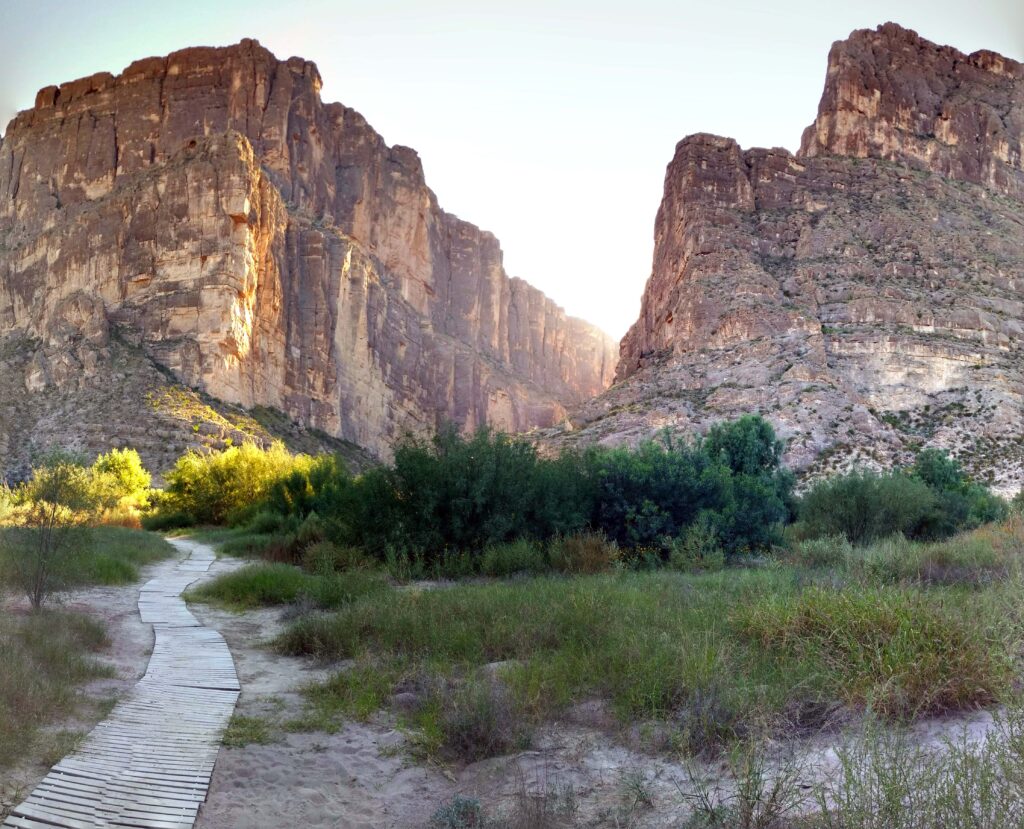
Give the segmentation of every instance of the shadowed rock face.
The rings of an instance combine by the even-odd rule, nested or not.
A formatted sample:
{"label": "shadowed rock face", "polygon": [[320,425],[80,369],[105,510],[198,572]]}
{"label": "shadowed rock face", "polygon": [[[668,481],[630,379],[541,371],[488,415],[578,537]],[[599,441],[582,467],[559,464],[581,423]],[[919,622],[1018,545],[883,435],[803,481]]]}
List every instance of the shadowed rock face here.
{"label": "shadowed rock face", "polygon": [[320,77],[314,64],[297,58],[282,62],[253,40],[226,48],[198,48],[133,63],[119,77],[104,73],[40,91],[34,107],[13,119],[0,146],[0,334],[36,344],[24,384],[28,394],[56,385],[73,390],[103,375],[111,329],[170,371],[181,382],[234,404],[273,406],[302,423],[385,454],[394,438],[407,431],[426,433],[443,420],[517,430],[556,422],[570,405],[606,389],[614,373],[614,346],[601,331],[566,314],[527,282],[507,277],[495,237],[441,210],[424,181],[419,158],[411,148],[389,147],[356,111],[319,100]]}
{"label": "shadowed rock face", "polygon": [[763,412],[789,440],[788,461],[811,474],[857,462],[885,464],[906,459],[917,445],[950,447],[974,470],[1010,491],[1020,486],[1024,461],[1024,353],[1024,66],[987,51],[967,56],[947,47],[938,47],[891,23],[872,31],[860,31],[832,47],[819,117],[805,132],[798,156],[781,149],[744,151],[731,139],[696,134],[680,142],[666,173],[664,198],[656,220],[654,262],[639,318],[623,340],[615,387],[574,412],[575,432],[553,434],[554,441],[633,441],[665,426],[700,429],[716,420],[750,411]]}

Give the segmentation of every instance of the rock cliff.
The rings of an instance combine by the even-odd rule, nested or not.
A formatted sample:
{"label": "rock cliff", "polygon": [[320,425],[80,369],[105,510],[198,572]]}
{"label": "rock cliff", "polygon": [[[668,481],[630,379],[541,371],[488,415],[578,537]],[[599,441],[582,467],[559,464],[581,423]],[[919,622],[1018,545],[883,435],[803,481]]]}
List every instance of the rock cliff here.
{"label": "rock cliff", "polygon": [[552,432],[552,441],[634,441],[666,426],[700,430],[716,420],[752,410],[768,416],[788,441],[787,460],[810,475],[856,463],[883,465],[907,459],[919,445],[938,445],[952,450],[977,474],[1007,491],[1019,488],[1024,471],[1024,65],[990,52],[967,54],[933,44],[892,23],[858,33],[832,47],[821,105],[795,156],[782,149],[742,149],[731,139],[697,134],[681,141],[666,172],[664,197],[655,225],[654,261],[638,320],[623,340],[615,387],[573,413],[573,431]]}
{"label": "rock cliff", "polygon": [[[13,119],[0,144],[0,337],[17,344],[18,355],[3,365],[24,372],[19,385],[29,397],[57,388],[64,398],[108,382],[112,337],[172,375],[174,381],[232,405],[273,407],[299,423],[386,455],[393,440],[408,431],[426,433],[446,419],[469,427],[487,423],[512,431],[554,423],[566,408],[606,389],[615,371],[614,343],[594,327],[572,318],[527,282],[507,277],[496,237],[441,210],[413,149],[388,146],[356,111],[320,100],[321,79],[314,64],[296,57],[282,62],[253,40],[230,47],[190,49],[134,63],[117,76],[104,73],[39,91],[34,107]],[[21,428],[19,444],[35,438],[8,403],[0,413],[0,429]],[[74,443],[73,417],[65,429]]]}

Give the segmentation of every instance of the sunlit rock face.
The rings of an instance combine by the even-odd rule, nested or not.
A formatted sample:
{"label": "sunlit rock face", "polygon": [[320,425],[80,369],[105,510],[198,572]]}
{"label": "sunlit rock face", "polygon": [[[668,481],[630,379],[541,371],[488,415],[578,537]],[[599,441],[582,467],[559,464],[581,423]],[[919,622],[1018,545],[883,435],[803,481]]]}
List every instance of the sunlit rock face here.
{"label": "sunlit rock face", "polygon": [[788,440],[787,461],[810,474],[858,463],[883,465],[908,459],[918,445],[951,448],[972,470],[1008,491],[1020,487],[1024,457],[1024,171],[1024,67],[987,51],[969,55],[934,45],[891,23],[874,31],[858,31],[832,48],[820,110],[796,157],[781,149],[743,151],[730,139],[698,134],[680,141],[666,174],[664,198],[656,220],[654,262],[639,318],[623,340],[615,387],[573,412],[573,430],[551,432],[552,441],[634,441],[666,426],[698,430],[717,420],[750,411],[766,414]]}
{"label": "sunlit rock face", "polygon": [[567,315],[529,283],[507,277],[496,237],[440,210],[413,149],[388,146],[358,113],[339,104],[323,104],[316,65],[298,58],[280,61],[253,40],[226,48],[197,48],[135,62],[118,77],[105,73],[39,91],[35,106],[12,120],[0,146],[0,335],[38,344],[24,379],[25,394],[103,374],[110,331],[140,348],[183,383],[232,403],[277,407],[293,419],[386,455],[394,439],[407,432],[426,433],[448,419],[469,428],[486,422],[513,431],[556,422],[571,405],[601,392],[613,379],[615,346],[600,330]]}

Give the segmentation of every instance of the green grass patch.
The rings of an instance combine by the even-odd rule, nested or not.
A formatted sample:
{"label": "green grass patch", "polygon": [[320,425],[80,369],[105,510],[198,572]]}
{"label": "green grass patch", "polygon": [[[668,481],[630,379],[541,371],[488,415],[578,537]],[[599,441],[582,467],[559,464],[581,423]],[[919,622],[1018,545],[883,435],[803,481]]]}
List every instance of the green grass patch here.
{"label": "green grass patch", "polygon": [[235,713],[229,722],[221,741],[225,747],[240,748],[252,744],[264,745],[273,742],[273,724],[264,718],[242,715]]}
{"label": "green grass patch", "polygon": [[102,625],[80,614],[46,610],[22,617],[8,615],[0,616],[0,759],[0,768],[7,768],[34,747],[40,727],[74,713],[80,700],[77,690],[79,685],[93,679],[112,676],[114,671],[98,662],[94,655],[109,645]]}
{"label": "green grass patch", "polygon": [[[465,721],[489,723],[493,710],[512,711],[503,721],[538,722],[577,702],[596,697],[608,700],[624,723],[652,719],[668,724],[671,746],[688,753],[706,752],[756,733],[803,733],[826,725],[839,707],[872,711],[891,720],[976,707],[1003,699],[1011,689],[1018,626],[1013,613],[1015,587],[882,586],[851,579],[837,587],[818,587],[805,568],[782,566],[731,569],[702,574],[624,572],[571,578],[541,577],[508,583],[464,584],[437,590],[402,590],[361,597],[329,614],[312,614],[296,621],[275,643],[282,652],[328,660],[355,659],[358,670],[344,671],[312,695],[360,716],[380,705],[412,674],[430,679],[415,720],[428,746],[453,745],[452,730],[469,734],[465,745],[488,745]],[[512,698],[487,702],[477,679],[486,665],[505,662],[497,671]],[[450,709],[461,699],[464,716]]]}
{"label": "green grass patch", "polygon": [[99,527],[90,531],[91,543],[83,552],[83,581],[88,584],[115,585],[130,584],[139,580],[141,567],[174,556],[175,550],[165,539],[151,533],[119,527]]}
{"label": "green grass patch", "polygon": [[389,589],[386,578],[380,573],[364,571],[324,574],[310,574],[288,564],[259,563],[246,566],[236,571],[222,575],[189,591],[186,595],[187,600],[212,603],[238,611],[261,607],[290,604],[303,599],[309,601],[313,606],[324,609],[339,608],[360,598],[376,594],[385,594]]}

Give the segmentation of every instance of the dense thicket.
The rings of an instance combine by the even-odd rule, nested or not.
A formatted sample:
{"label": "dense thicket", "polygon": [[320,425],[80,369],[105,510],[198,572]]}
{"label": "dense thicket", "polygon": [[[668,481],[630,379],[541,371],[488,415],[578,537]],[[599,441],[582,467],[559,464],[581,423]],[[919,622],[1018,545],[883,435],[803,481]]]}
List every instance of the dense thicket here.
{"label": "dense thicket", "polygon": [[[271,559],[299,561],[310,546],[327,541],[347,561],[359,556],[390,562],[407,562],[452,573],[534,571],[551,565],[570,571],[620,559],[648,564],[669,563],[688,569],[712,566],[726,557],[769,549],[780,542],[783,528],[799,514],[803,537],[841,536],[858,545],[899,533],[909,538],[936,539],[1004,516],[1007,504],[967,478],[956,463],[937,450],[922,451],[911,468],[887,473],[857,471],[815,484],[799,502],[793,495],[794,476],[781,464],[783,447],[767,420],[749,415],[713,426],[704,438],[686,441],[667,433],[634,447],[599,447],[547,457],[524,439],[483,429],[467,437],[450,427],[429,440],[408,438],[397,446],[392,463],[353,477],[335,457],[291,455],[282,447],[235,446],[218,453],[184,455],[169,475],[155,524],[180,523],[229,524],[248,528],[262,538],[240,541],[240,552],[260,552]],[[332,556],[318,547],[320,561]]]}
{"label": "dense thicket", "polygon": [[939,450],[921,450],[911,468],[884,473],[855,471],[819,482],[801,500],[800,515],[806,533],[811,536],[843,535],[853,544],[864,544],[895,534],[901,534],[911,539],[934,540],[948,537],[960,530],[974,528],[988,522],[1002,519],[1007,513],[1007,503],[982,486],[969,480],[958,463]]}

